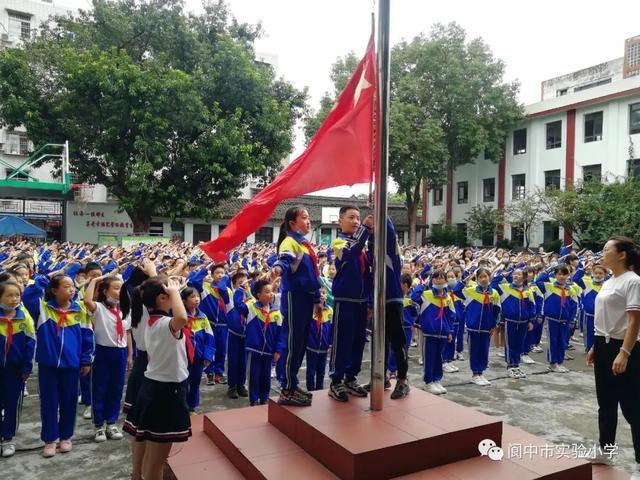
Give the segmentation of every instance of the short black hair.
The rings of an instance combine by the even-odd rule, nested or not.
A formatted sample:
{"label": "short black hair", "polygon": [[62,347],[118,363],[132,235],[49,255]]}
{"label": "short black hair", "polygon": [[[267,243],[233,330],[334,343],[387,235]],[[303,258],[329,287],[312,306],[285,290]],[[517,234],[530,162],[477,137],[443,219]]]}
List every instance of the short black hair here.
{"label": "short black hair", "polygon": [[405,284],[410,287],[412,286],[413,282],[412,276],[409,274],[403,274],[401,277],[401,284]]}
{"label": "short black hair", "polygon": [[270,281],[263,279],[259,280],[258,280],[252,285],[251,290],[252,295],[257,298],[259,294],[260,294],[264,287],[271,284]]}
{"label": "short black hair", "polygon": [[89,262],[85,265],[84,272],[84,273],[88,273],[90,271],[96,270],[100,270],[100,272],[102,272],[102,268],[99,263],[95,262]]}
{"label": "short black hair", "polygon": [[359,212],[360,212],[360,208],[354,205],[346,205],[341,207],[340,206],[339,215],[341,217],[349,210],[355,210]]}
{"label": "short black hair", "polygon": [[554,274],[556,274],[561,273],[565,275],[569,275],[569,269],[567,265],[561,264],[559,265],[557,265],[554,269]]}

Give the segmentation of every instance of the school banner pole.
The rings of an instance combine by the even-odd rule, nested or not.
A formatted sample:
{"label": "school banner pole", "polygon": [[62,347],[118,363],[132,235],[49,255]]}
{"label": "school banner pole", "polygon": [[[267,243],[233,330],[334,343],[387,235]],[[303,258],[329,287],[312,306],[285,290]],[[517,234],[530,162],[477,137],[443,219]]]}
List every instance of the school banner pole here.
{"label": "school banner pole", "polygon": [[377,123],[378,127],[379,151],[378,167],[376,171],[375,200],[375,224],[374,229],[375,241],[374,248],[375,262],[373,333],[372,337],[370,409],[376,411],[382,410],[383,404],[385,369],[385,313],[386,267],[385,262],[387,237],[386,233],[387,213],[387,201],[389,122],[390,57],[389,34],[390,0],[379,0],[378,19],[378,95],[380,108]]}

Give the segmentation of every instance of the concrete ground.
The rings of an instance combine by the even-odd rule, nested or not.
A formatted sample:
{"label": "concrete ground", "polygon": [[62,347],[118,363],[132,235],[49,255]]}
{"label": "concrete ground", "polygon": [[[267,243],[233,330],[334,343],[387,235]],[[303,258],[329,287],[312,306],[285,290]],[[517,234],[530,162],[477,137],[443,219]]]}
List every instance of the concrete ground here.
{"label": "concrete ground", "polygon": [[[470,374],[467,361],[457,361],[460,372],[446,375],[442,384],[448,388],[446,398],[497,417],[510,424],[547,439],[550,443],[591,447],[597,439],[597,407],[592,369],[586,366],[582,347],[576,343],[575,360],[565,362],[572,372],[565,374],[546,373],[545,354],[531,354],[538,363],[522,367],[530,375],[524,380],[507,379],[504,361],[492,349],[489,368],[486,375],[493,383],[488,387],[479,387],[470,383]],[[7,480],[53,479],[86,480],[97,478],[104,480],[129,478],[130,460],[128,439],[97,444],[92,441],[93,429],[91,421],[81,418],[83,407],[79,407],[73,452],[48,459],[41,458],[42,443],[39,438],[39,401],[37,393],[37,379],[32,376],[27,384],[31,394],[25,399],[17,441],[17,454],[9,459],[0,458],[0,478]],[[246,399],[232,400],[226,397],[226,386],[207,387],[202,385],[202,411],[209,411],[248,406]],[[619,452],[616,458],[617,466],[630,472],[635,465],[629,427],[620,414],[618,437]],[[418,349],[410,348],[410,382],[413,388],[423,387],[422,368],[418,364]],[[369,363],[367,359],[360,379],[367,382]]]}

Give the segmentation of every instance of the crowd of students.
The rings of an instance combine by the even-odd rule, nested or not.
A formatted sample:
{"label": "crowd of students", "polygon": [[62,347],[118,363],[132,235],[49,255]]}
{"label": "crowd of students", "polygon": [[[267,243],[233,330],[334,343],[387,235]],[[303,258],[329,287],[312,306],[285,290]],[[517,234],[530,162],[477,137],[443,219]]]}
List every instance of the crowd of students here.
{"label": "crowd of students", "polygon": [[[248,398],[248,405],[266,404],[271,390],[272,368],[280,386],[279,402],[301,406],[312,405],[313,392],[324,388],[328,367],[329,395],[338,401],[368,394],[369,386],[358,383],[364,349],[370,329],[375,233],[371,216],[361,220],[357,207],[343,207],[340,212],[341,232],[331,245],[311,245],[307,239],[312,224],[304,207],[288,210],[278,244],[247,244],[229,253],[226,263],[213,263],[195,246],[183,243],[137,245],[125,248],[64,243],[35,244],[25,241],[0,243],[0,384],[2,457],[13,456],[21,402],[36,359],[44,458],[71,451],[78,401],[86,407],[81,415],[95,423],[95,442],[124,438],[117,424],[122,407],[127,415],[123,429],[132,436],[133,478],[159,479],[172,442],[185,441],[191,434],[189,415],[198,409],[202,385],[223,385],[230,399]],[[473,384],[485,387],[491,338],[500,350],[509,378],[524,379],[527,375],[521,364],[536,363],[530,354],[542,352],[542,332],[546,329],[548,370],[563,374],[578,330],[588,351],[593,343],[595,297],[609,272],[598,263],[600,254],[585,250],[574,253],[569,245],[559,253],[451,247],[398,247],[392,223],[387,221],[387,377],[385,389],[396,379],[392,399],[408,395],[407,364],[409,346],[417,347],[427,392],[445,394],[442,376],[459,374],[458,364],[468,355]],[[306,363],[306,390],[299,385],[298,371]]]}

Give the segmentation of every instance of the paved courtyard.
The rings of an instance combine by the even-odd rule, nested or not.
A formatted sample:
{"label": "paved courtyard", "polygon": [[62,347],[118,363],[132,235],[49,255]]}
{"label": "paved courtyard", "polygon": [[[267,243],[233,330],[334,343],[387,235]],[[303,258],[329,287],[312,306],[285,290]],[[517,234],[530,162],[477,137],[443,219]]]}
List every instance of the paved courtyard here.
{"label": "paved courtyard", "polygon": [[[525,380],[508,379],[503,361],[492,348],[490,366],[486,376],[493,382],[490,387],[479,387],[470,383],[470,372],[466,361],[455,362],[461,371],[454,374],[446,374],[443,383],[448,389],[446,398],[494,416],[556,444],[592,446],[597,439],[597,408],[592,368],[586,366],[582,347],[576,343],[575,360],[565,362],[572,372],[566,374],[547,374],[544,354],[531,355],[539,363],[522,366],[529,375]],[[97,444],[92,441],[93,429],[91,421],[82,419],[82,407],[79,408],[73,452],[65,455],[58,454],[52,460],[40,457],[41,445],[39,438],[39,400],[37,394],[37,379],[31,378],[28,385],[31,395],[25,398],[15,457],[8,459],[0,459],[0,476],[3,480],[58,479],[72,480],[111,479],[128,479],[130,470],[129,444],[127,440],[113,441]],[[202,386],[202,406],[204,411],[219,410],[248,406],[246,399],[232,400],[226,397],[226,386],[207,387]],[[615,461],[619,467],[631,472],[634,464],[630,430],[620,413],[618,433],[619,452]],[[418,349],[410,348],[410,381],[414,389],[423,386],[421,368],[418,364]],[[361,380],[366,381],[369,364],[366,360]]]}

